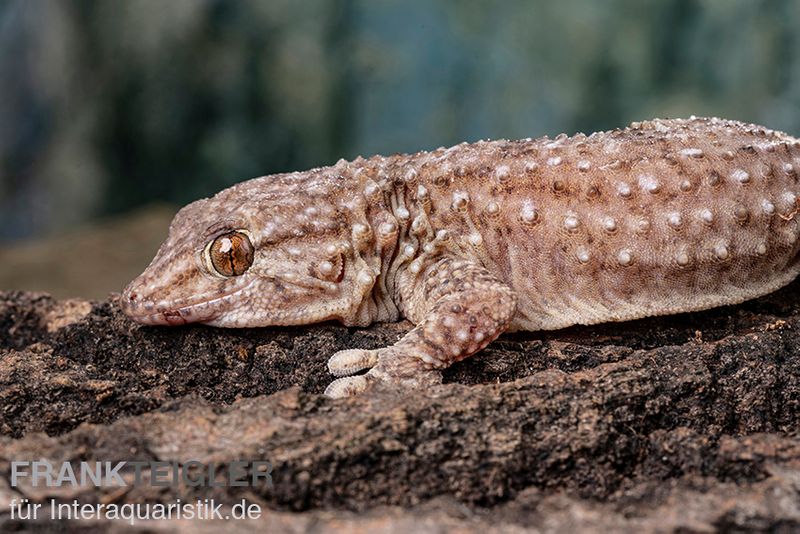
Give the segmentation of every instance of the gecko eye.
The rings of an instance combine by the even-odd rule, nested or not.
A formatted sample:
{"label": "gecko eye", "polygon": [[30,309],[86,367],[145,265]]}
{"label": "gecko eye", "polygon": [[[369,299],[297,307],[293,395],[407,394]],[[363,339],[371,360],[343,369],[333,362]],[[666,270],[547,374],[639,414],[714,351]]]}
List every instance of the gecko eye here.
{"label": "gecko eye", "polygon": [[221,235],[217,237],[210,243],[207,254],[211,264],[216,272],[224,276],[229,277],[242,275],[252,264],[254,259],[254,249],[249,238],[244,232],[238,231],[233,231]]}

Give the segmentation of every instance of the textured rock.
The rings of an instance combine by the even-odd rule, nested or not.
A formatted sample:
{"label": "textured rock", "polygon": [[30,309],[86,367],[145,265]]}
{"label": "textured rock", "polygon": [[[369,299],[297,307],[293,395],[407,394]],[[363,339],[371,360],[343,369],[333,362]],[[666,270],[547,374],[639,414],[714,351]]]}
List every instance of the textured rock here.
{"label": "textured rock", "polygon": [[[56,302],[44,295],[0,293],[0,525],[16,529],[6,512],[11,498],[56,496],[88,502],[172,502],[175,498],[214,497],[230,506],[244,498],[260,503],[265,512],[261,520],[234,522],[230,530],[263,528],[299,532],[315,530],[362,531],[564,531],[585,529],[653,531],[764,530],[791,531],[800,528],[800,311],[796,305],[800,284],[793,284],[775,294],[734,307],[693,314],[545,333],[504,335],[482,353],[447,370],[444,385],[411,394],[380,387],[371,395],[335,401],[319,395],[329,379],[324,362],[333,351],[351,347],[373,348],[394,342],[409,326],[406,322],[356,330],[334,325],[274,329],[222,330],[199,326],[164,328],[137,326],[124,317],[113,302],[85,304]],[[257,492],[249,488],[158,488],[140,485],[121,495],[116,488],[84,489],[9,488],[9,461],[41,458],[54,460],[224,460],[266,458],[273,463],[274,488]],[[217,530],[215,522],[152,522],[145,527],[156,530]],[[126,524],[92,524],[85,528],[128,531]]]}

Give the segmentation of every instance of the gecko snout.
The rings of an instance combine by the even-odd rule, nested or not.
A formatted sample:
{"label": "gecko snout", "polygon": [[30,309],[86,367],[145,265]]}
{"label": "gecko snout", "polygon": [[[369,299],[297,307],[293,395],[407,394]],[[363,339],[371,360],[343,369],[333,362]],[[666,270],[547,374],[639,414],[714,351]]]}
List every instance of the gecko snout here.
{"label": "gecko snout", "polygon": [[195,320],[192,308],[183,308],[173,309],[165,302],[154,303],[152,300],[142,298],[136,290],[129,287],[124,290],[119,301],[119,305],[123,312],[135,321],[143,324],[152,325],[168,325],[185,324]]}
{"label": "gecko snout", "polygon": [[142,298],[140,294],[133,284],[129,284],[123,291],[119,300],[120,307],[125,314],[135,319],[140,315],[151,314],[156,311],[156,306],[154,302],[146,298]]}
{"label": "gecko snout", "polygon": [[222,307],[236,295],[237,291],[233,291],[227,294],[214,294],[210,296],[196,296],[170,295],[164,286],[151,287],[148,283],[142,283],[137,279],[130,283],[123,291],[118,301],[121,310],[128,316],[136,322],[147,325],[179,325],[197,322],[203,322],[216,319]]}

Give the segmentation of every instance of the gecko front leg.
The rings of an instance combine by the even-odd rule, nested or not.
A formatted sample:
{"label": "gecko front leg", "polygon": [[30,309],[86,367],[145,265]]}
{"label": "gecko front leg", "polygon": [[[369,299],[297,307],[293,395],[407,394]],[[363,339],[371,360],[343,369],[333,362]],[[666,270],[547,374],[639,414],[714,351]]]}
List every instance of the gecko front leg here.
{"label": "gecko front leg", "polygon": [[508,328],[516,309],[517,298],[513,291],[484,268],[470,261],[443,258],[416,277],[416,284],[404,305],[406,315],[412,319],[418,319],[417,325],[393,346],[374,350],[353,349],[338,352],[329,359],[328,366],[331,373],[338,376],[345,376],[366,368],[371,368],[366,374],[340,378],[331,383],[325,391],[326,395],[337,398],[358,394],[367,388],[371,383],[379,380],[403,386],[416,388],[434,385],[441,382],[440,370],[479,351]]}

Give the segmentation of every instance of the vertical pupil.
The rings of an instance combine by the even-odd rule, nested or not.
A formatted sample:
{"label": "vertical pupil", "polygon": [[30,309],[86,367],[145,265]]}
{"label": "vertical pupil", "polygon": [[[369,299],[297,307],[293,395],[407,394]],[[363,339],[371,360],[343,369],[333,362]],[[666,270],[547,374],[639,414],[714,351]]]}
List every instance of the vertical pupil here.
{"label": "vertical pupil", "polygon": [[223,239],[221,246],[221,252],[226,253],[226,258],[228,262],[228,270],[231,275],[235,275],[239,274],[236,268],[236,259],[235,254],[239,246],[237,236],[235,235],[228,236]]}
{"label": "vertical pupil", "polygon": [[231,249],[228,253],[229,268],[231,273],[236,273],[235,265],[235,261],[233,249]]}
{"label": "vertical pupil", "polygon": [[226,236],[221,239],[219,249],[220,253],[224,254],[227,261],[227,272],[224,274],[232,275],[236,274],[234,254],[235,248],[233,240],[235,236]]}

